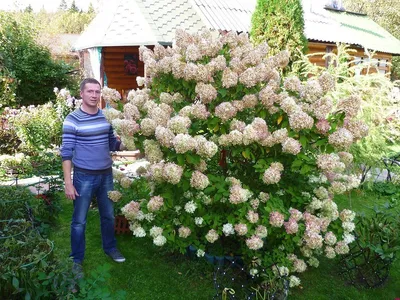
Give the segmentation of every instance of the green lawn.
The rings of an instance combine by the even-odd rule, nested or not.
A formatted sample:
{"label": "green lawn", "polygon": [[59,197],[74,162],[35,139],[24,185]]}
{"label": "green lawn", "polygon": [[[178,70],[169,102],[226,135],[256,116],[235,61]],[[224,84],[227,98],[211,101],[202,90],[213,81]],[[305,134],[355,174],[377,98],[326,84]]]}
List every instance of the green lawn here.
{"label": "green lawn", "polygon": [[[212,299],[215,293],[212,278],[212,267],[206,263],[193,261],[182,255],[173,255],[163,252],[148,239],[141,239],[135,238],[130,235],[117,235],[118,247],[127,259],[125,263],[114,263],[102,250],[99,223],[99,215],[97,210],[89,210],[86,234],[86,255],[84,263],[84,269],[86,274],[100,264],[109,263],[111,267],[111,278],[107,283],[111,291],[123,290],[127,291],[127,299],[169,299],[173,300],[192,299]],[[56,255],[68,257],[70,249],[70,220],[72,213],[72,205],[70,201],[64,200],[62,204],[63,208],[59,218],[59,224],[52,232],[50,239],[54,240]]]}
{"label": "green lawn", "polygon": [[[111,265],[111,278],[107,283],[111,291],[123,290],[127,291],[127,299],[151,300],[156,299],[170,300],[177,299],[212,299],[215,293],[212,278],[212,268],[204,261],[192,261],[182,255],[171,255],[161,251],[147,239],[140,239],[127,235],[117,236],[119,248],[126,257],[127,261],[121,264],[112,262],[102,251],[99,224],[99,216],[97,210],[90,210],[88,215],[86,257],[84,265],[86,275],[99,264],[107,263]],[[338,299],[393,300],[400,297],[400,260],[396,261],[391,270],[391,276],[383,287],[371,290],[359,290],[346,284],[338,275],[337,265],[331,260],[321,259],[319,269],[311,268],[299,276],[302,281],[301,288],[293,289],[288,299],[309,299],[313,300]],[[55,253],[60,256],[68,256],[70,248],[69,239],[69,224],[72,211],[72,203],[64,199],[62,203],[63,209],[59,218],[59,224],[52,232],[50,238],[55,241]],[[368,212],[367,207],[374,203],[383,203],[394,196],[380,197],[373,194],[358,191],[346,196],[337,197],[339,208],[351,207],[358,212]],[[400,199],[396,205],[400,206]]]}

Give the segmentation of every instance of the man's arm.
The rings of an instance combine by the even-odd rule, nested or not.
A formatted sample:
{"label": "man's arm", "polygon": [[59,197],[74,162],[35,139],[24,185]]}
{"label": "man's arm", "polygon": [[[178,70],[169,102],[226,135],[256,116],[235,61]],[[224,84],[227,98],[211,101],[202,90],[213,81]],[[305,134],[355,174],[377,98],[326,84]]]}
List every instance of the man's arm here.
{"label": "man's arm", "polygon": [[76,196],[79,196],[74,186],[71,178],[72,164],[71,160],[64,160],[62,163],[63,172],[64,176],[65,192],[66,197],[71,200],[75,200]]}

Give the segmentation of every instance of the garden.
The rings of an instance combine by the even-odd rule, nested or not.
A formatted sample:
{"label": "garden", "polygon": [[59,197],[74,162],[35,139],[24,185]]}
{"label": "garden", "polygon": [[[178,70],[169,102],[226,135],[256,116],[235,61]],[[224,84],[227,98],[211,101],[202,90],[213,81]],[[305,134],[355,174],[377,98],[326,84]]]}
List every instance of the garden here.
{"label": "garden", "polygon": [[[147,78],[137,77],[140,88],[129,93],[127,101],[123,102],[118,92],[108,87],[103,88],[102,97],[108,103],[103,112],[129,150],[139,150],[144,156],[142,160],[115,162],[113,171],[116,189],[108,195],[115,204],[115,214],[120,222],[117,227],[119,247],[128,260],[123,264],[114,264],[100,251],[99,216],[95,200],[89,212],[87,234],[88,259],[85,263],[85,277],[77,281],[71,271],[72,263],[69,259],[69,226],[73,205],[64,197],[60,158],[58,154],[63,118],[81,104],[67,89],[54,89],[54,99],[42,105],[2,109],[0,136],[5,143],[1,144],[0,231],[1,263],[0,296],[8,299],[322,299],[371,299],[394,299],[400,295],[399,232],[400,187],[399,170],[399,97],[393,94],[397,83],[376,72],[354,77],[355,68],[373,69],[372,59],[360,66],[352,63],[350,49],[341,44],[331,55],[329,68],[319,68],[309,62],[309,57],[303,56],[289,66],[290,56],[286,50],[270,55],[267,43],[253,45],[246,34],[229,33],[218,37],[209,32],[192,34],[177,30],[174,47],[140,48],[140,59],[145,62]],[[40,181],[33,193],[23,184],[23,180],[34,177]]]}

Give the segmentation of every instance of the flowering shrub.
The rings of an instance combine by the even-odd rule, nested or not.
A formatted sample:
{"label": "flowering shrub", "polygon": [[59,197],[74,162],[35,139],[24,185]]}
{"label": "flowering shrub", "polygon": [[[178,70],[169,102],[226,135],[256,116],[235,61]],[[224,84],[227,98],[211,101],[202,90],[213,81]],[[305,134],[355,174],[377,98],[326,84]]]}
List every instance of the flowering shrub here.
{"label": "flowering shrub", "polygon": [[102,89],[102,96],[105,102],[111,106],[111,107],[116,108],[118,107],[118,104],[121,99],[121,95],[120,94],[117,90],[104,86]]}
{"label": "flowering shrub", "polygon": [[47,104],[35,106],[33,105],[26,107],[22,107],[8,119],[9,124],[15,129],[17,135],[21,142],[20,150],[26,153],[37,153],[54,145],[59,145],[61,142],[62,121],[58,115],[55,104],[48,102]]}
{"label": "flowering shrub", "polygon": [[[365,178],[370,167],[377,168],[386,168],[382,160],[392,156],[398,143],[400,134],[400,115],[398,110],[400,97],[398,87],[399,81],[392,82],[387,74],[380,73],[377,64],[377,59],[373,58],[373,53],[365,52],[368,57],[361,62],[353,56],[356,54],[354,49],[349,49],[347,45],[337,44],[337,53],[318,53],[310,54],[295,63],[305,72],[301,75],[308,76],[319,76],[327,71],[337,82],[335,90],[331,94],[332,100],[336,103],[355,94],[361,100],[357,104],[360,108],[360,112],[357,117],[367,124],[369,128],[368,136],[357,143],[351,145],[349,152],[353,154],[355,165],[363,165],[363,179]],[[316,55],[324,56],[329,62],[328,68],[318,67],[310,62],[309,57]],[[346,112],[351,106],[347,107],[346,103],[339,107]],[[359,74],[363,70],[366,74],[361,76],[355,74]]]}
{"label": "flowering shrub", "polygon": [[[225,248],[226,253],[241,254],[247,263],[258,258],[264,266],[275,264],[287,273],[301,273],[309,266],[318,266],[317,254],[331,258],[349,251],[348,244],[353,241],[354,213],[348,210],[339,212],[333,196],[358,186],[360,180],[345,172],[354,157],[346,151],[350,145],[366,135],[368,128],[356,118],[362,100],[355,94],[351,94],[334,104],[330,95],[335,91],[336,79],[327,72],[303,82],[296,76],[281,78],[281,71],[288,63],[288,53],[284,51],[268,58],[268,47],[265,43],[253,48],[246,34],[229,33],[216,39],[210,32],[193,35],[177,30],[176,43],[171,49],[156,45],[153,51],[144,47],[140,47],[140,59],[144,61],[149,79],[139,78],[138,83],[147,82],[147,88],[130,92],[124,111],[124,121],[128,129],[120,132],[143,152],[150,163],[146,175],[153,192],[142,200],[129,202],[122,210],[131,224],[131,229],[136,237],[150,236],[158,247],[164,245],[184,251],[187,246],[195,245],[200,256],[219,242],[222,246],[233,245],[237,248]],[[295,277],[290,282],[300,284]]]}

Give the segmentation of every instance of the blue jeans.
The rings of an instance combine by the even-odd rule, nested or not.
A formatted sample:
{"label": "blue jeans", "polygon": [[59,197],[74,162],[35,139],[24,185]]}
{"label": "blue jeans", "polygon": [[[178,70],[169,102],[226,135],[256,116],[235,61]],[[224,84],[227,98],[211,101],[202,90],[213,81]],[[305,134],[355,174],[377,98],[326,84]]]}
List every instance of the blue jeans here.
{"label": "blue jeans", "polygon": [[114,230],[114,216],[113,203],[108,197],[107,192],[113,190],[113,178],[112,173],[108,174],[88,174],[78,171],[74,171],[73,178],[73,184],[79,195],[73,202],[74,208],[71,225],[71,253],[70,255],[76,263],[82,263],[85,252],[85,234],[87,215],[91,201],[94,195],[96,195],[100,217],[102,241],[103,250],[106,254],[117,248]]}

